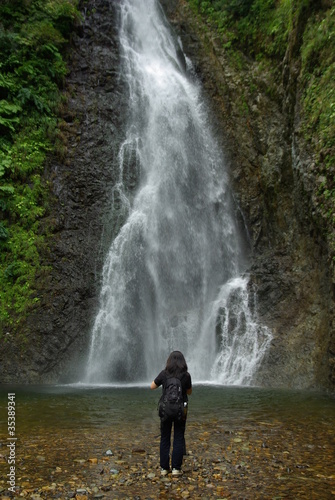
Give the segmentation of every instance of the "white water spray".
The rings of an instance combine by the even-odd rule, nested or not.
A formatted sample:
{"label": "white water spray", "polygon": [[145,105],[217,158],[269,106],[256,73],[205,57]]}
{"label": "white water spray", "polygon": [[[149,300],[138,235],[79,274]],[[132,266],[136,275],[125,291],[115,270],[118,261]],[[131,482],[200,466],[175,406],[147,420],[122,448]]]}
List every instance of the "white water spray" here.
{"label": "white water spray", "polygon": [[[239,278],[244,269],[239,233],[229,192],[222,154],[213,139],[207,123],[208,117],[197,85],[189,76],[180,46],[174,37],[156,0],[122,0],[120,38],[122,50],[121,76],[129,87],[129,112],[127,133],[119,154],[119,179],[113,191],[128,217],[112,244],[105,261],[99,311],[93,328],[86,379],[91,382],[151,380],[164,365],[170,351],[176,349],[184,353],[194,380],[213,380],[224,383],[250,383],[270,338],[269,332],[258,325],[248,307],[246,296],[246,281]],[[131,202],[124,188],[124,177],[131,167],[141,176],[135,198]],[[232,328],[231,314],[243,321],[243,327]]]}

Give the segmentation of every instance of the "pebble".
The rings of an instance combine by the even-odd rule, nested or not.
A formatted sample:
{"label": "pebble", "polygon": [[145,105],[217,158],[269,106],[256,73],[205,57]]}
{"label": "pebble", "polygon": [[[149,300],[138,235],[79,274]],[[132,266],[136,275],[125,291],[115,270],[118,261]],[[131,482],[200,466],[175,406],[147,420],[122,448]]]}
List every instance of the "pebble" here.
{"label": "pebble", "polygon": [[[275,491],[274,470],[280,473],[280,482],[286,490],[290,487],[297,497],[317,493],[318,498],[329,498],[334,490],[324,478],[335,478],[335,468],[332,448],[320,431],[311,432],[310,439],[320,440],[319,455],[312,454],[305,441],[303,433],[299,434],[292,441],[292,429],[286,432],[285,428],[272,426],[270,432],[260,424],[246,428],[240,432],[215,434],[215,422],[210,428],[214,432],[207,435],[209,425],[206,421],[206,433],[201,425],[189,422],[186,435],[192,444],[192,453],[185,456],[183,465],[184,475],[180,478],[173,478],[171,474],[161,478],[159,468],[159,440],[154,437],[143,436],[143,448],[140,440],[134,449],[128,444],[137,434],[129,436],[129,428],[113,439],[114,455],[106,455],[103,433],[86,434],[84,441],[79,433],[64,443],[64,435],[53,436],[51,448],[49,435],[39,437],[39,446],[45,460],[35,459],[32,452],[36,446],[36,440],[31,443],[27,437],[21,444],[25,461],[19,465],[18,472],[20,479],[20,497],[33,500],[54,499],[64,499],[86,500],[90,498],[123,499],[148,498],[211,499],[256,498],[260,487],[264,493],[264,498],[272,498],[281,492]],[[5,481],[0,478],[0,492],[6,486]],[[59,454],[58,448],[64,449],[63,456]],[[94,456],[101,450],[101,459]],[[101,462],[101,466],[88,466]],[[299,492],[294,490],[299,483]],[[246,454],[246,443],[250,449]],[[304,480],[297,483],[299,476]],[[103,464],[103,458],[109,462]],[[266,447],[261,446],[266,441]]]}

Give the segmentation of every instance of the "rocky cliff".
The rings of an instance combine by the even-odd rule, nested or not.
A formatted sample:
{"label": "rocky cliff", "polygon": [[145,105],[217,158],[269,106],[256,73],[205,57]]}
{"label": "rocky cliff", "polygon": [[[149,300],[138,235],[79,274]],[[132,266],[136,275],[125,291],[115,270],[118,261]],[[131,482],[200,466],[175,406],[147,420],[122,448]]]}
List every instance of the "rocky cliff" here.
{"label": "rocky cliff", "polygon": [[75,378],[86,358],[90,330],[96,308],[103,257],[111,236],[109,220],[112,215],[109,195],[117,177],[117,156],[123,124],[124,101],[123,84],[118,77],[119,60],[117,11],[108,0],[86,2],[82,10],[83,18],[81,25],[73,35],[68,57],[69,72],[64,91],[66,104],[60,125],[65,154],[64,159],[50,158],[44,174],[52,187],[49,213],[44,223],[52,228],[48,251],[43,256],[45,263],[52,267],[50,274],[41,276],[38,285],[39,303],[17,333],[6,335],[1,363],[4,381],[41,381],[45,382],[68,378]]}
{"label": "rocky cliff", "polygon": [[182,41],[185,50],[194,63],[196,71],[203,84],[216,128],[217,137],[222,141],[229,160],[232,184],[250,235],[252,262],[250,269],[250,286],[257,289],[260,320],[271,328],[274,338],[266,359],[258,375],[258,383],[275,386],[300,387],[332,386],[334,382],[334,301],[333,290],[334,276],[331,264],[331,253],[318,225],[313,219],[313,203],[311,186],[318,182],[318,171],[311,168],[314,152],[310,151],[300,132],[300,80],[302,35],[309,13],[300,16],[292,29],[285,57],[281,64],[281,77],[275,81],[272,72],[244,55],[243,64],[238,67],[219,42],[217,34],[209,29],[200,17],[196,17],[184,0],[174,2],[165,2],[165,9]]}
{"label": "rocky cliff", "polygon": [[[335,383],[333,318],[334,314],[333,279],[327,245],[312,217],[313,201],[307,187],[315,182],[313,169],[306,167],[312,164],[312,157],[299,133],[299,73],[300,69],[299,32],[303,25],[296,26],[282,66],[282,77],[277,81],[256,62],[246,58],[242,67],[237,70],[215,36],[191,10],[185,0],[164,1],[163,5],[188,57],[193,61],[195,75],[203,84],[204,96],[211,110],[214,132],[225,153],[235,196],[242,211],[250,242],[250,286],[257,291],[260,320],[272,329],[274,337],[270,350],[258,375],[258,384],[291,387],[331,387]],[[86,358],[90,330],[97,304],[103,258],[114,229],[122,222],[122,214],[111,213],[110,196],[112,186],[118,177],[117,164],[118,147],[123,135],[123,120],[125,101],[124,83],[118,79],[119,49],[117,35],[117,3],[106,0],[87,0],[83,5],[83,20],[81,28],[74,34],[69,61],[70,72],[66,84],[67,105],[62,122],[63,141],[67,151],[64,162],[51,157],[44,175],[52,182],[52,209],[48,217],[53,230],[49,251],[43,257],[52,268],[50,275],[42,277],[39,284],[40,303],[25,322],[18,338],[7,335],[1,363],[5,381],[54,381],[62,379],[76,378]],[[133,189],[136,180],[130,172],[128,189]]]}

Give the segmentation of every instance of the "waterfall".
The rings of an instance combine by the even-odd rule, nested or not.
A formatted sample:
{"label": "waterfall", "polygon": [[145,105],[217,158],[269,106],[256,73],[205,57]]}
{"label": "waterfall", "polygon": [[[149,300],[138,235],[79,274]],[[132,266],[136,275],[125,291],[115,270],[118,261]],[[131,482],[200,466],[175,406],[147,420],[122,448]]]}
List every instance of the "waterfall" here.
{"label": "waterfall", "polygon": [[[92,383],[115,381],[151,381],[163,367],[169,353],[174,349],[183,351],[194,380],[213,380],[225,383],[250,383],[254,372],[271,337],[270,332],[259,325],[249,307],[246,278],[241,278],[245,265],[235,207],[228,187],[223,156],[212,136],[199,86],[192,76],[191,63],[184,57],[180,43],[172,33],[157,0],[122,0],[120,7],[120,37],[122,56],[120,76],[125,82],[129,96],[127,131],[119,152],[119,178],[111,194],[124,221],[110,248],[103,269],[100,308],[93,327],[86,379]],[[131,171],[139,180],[136,192],[131,197],[125,188],[125,177]]]}

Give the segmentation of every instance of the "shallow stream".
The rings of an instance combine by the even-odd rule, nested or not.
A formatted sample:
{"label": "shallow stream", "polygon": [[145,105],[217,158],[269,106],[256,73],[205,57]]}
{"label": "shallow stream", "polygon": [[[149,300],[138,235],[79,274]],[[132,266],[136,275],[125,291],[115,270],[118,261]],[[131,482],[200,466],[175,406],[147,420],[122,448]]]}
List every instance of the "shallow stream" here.
{"label": "shallow stream", "polygon": [[[156,409],[160,391],[151,391],[145,387],[91,387],[90,386],[1,387],[1,402],[0,493],[4,499],[8,491],[6,476],[9,472],[9,437],[7,427],[7,393],[15,393],[15,479],[18,498],[96,498],[189,498],[275,499],[287,498],[326,499],[335,498],[335,398],[322,393],[203,385],[195,385],[190,401],[186,434],[187,450],[183,466],[184,474],[182,478],[161,478],[159,474],[159,422]],[[109,449],[113,454],[105,455]]]}

